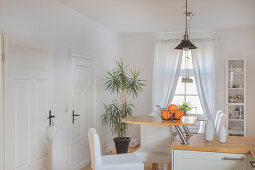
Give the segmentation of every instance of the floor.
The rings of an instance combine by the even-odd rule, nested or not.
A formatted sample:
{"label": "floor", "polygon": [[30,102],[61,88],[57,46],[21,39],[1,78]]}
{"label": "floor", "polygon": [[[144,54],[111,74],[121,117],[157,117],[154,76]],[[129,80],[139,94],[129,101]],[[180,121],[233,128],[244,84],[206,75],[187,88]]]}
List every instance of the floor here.
{"label": "floor", "polygon": [[[144,170],[152,170],[152,163],[144,163]],[[137,150],[138,149],[139,149],[140,146],[138,146],[135,148],[130,148],[128,152],[131,153]],[[80,170],[91,170],[90,165],[87,166]],[[111,150],[111,153],[108,154],[116,154],[115,148],[112,152]],[[155,169],[158,170],[158,168]]]}

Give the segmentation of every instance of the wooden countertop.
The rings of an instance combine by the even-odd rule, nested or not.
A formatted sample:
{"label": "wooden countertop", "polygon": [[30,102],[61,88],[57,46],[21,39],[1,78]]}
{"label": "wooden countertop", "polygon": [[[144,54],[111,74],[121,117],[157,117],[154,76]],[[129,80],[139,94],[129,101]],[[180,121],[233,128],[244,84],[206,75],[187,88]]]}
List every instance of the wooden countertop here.
{"label": "wooden countertop", "polygon": [[216,152],[229,153],[242,154],[250,154],[253,158],[255,161],[255,138],[242,137],[230,136],[227,137],[227,142],[223,144],[219,142],[218,137],[219,136],[214,136],[214,141],[210,142],[205,141],[204,134],[195,134],[189,138],[190,145],[182,145],[180,140],[178,136],[175,137],[173,142],[171,146],[169,147],[173,150],[186,150],[195,151]]}
{"label": "wooden countertop", "polygon": [[185,116],[180,120],[161,120],[163,119],[159,116],[137,116],[133,117],[123,118],[122,121],[126,123],[135,124],[139,124],[156,125],[172,125],[189,126],[195,126],[197,119],[197,117],[195,116]]}

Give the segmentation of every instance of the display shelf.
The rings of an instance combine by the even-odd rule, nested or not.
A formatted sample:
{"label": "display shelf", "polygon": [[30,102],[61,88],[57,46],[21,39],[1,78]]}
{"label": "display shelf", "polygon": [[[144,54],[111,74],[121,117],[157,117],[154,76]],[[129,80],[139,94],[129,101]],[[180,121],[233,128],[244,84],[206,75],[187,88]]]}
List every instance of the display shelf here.
{"label": "display shelf", "polygon": [[244,88],[227,88],[230,90],[244,90]]}
{"label": "display shelf", "polygon": [[227,119],[227,123],[226,121],[227,127],[228,135],[235,136],[246,136],[246,64],[245,59],[241,58],[235,58],[233,59],[227,59],[226,62],[226,114],[228,114]]}
{"label": "display shelf", "polygon": [[228,103],[229,106],[242,106],[246,104],[243,103]]}
{"label": "display shelf", "polygon": [[242,130],[228,130],[228,133],[231,134],[244,134],[244,131]]}
{"label": "display shelf", "polygon": [[243,119],[228,119],[228,121],[239,121],[243,122],[245,120]]}
{"label": "display shelf", "polygon": [[[244,73],[233,73],[235,75],[244,75]],[[231,73],[227,73],[230,74],[231,74]]]}

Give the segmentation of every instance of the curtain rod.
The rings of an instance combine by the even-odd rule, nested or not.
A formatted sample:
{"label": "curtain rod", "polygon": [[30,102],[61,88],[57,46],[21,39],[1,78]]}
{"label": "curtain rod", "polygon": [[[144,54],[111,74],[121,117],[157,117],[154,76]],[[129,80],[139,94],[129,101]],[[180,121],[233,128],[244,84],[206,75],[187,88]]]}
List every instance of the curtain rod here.
{"label": "curtain rod", "polygon": [[[216,39],[214,38],[192,38],[191,41],[196,42],[200,42],[198,41],[203,42],[209,41],[207,42],[212,41],[214,41]],[[158,39],[154,41],[157,42],[166,42],[164,43],[171,42],[179,42],[182,40],[180,39]]]}

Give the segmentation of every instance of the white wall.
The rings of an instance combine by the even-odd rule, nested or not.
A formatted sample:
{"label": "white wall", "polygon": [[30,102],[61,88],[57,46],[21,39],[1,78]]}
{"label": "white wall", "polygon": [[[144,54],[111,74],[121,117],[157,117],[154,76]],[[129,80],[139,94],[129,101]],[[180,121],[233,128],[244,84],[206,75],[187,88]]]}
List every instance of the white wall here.
{"label": "white wall", "polygon": [[[56,117],[55,121],[57,126],[58,132],[56,139],[53,146],[53,162],[54,170],[65,170],[68,166],[68,157],[67,153],[68,147],[68,121],[67,121],[69,113],[65,113],[65,107],[67,107],[69,102],[68,71],[68,65],[69,67],[67,52],[69,48],[82,51],[86,51],[96,57],[97,62],[96,66],[97,92],[97,113],[96,117],[103,112],[103,108],[102,103],[110,100],[109,95],[104,90],[104,70],[112,65],[113,59],[117,57],[119,53],[119,36],[110,30],[103,26],[81,15],[70,8],[55,0],[0,0],[0,28],[4,30],[5,33],[17,35],[44,42],[49,44],[52,46],[53,58],[53,97],[52,110]],[[104,136],[110,136],[106,133],[102,133],[101,131],[103,141]],[[100,128],[101,122],[96,124]]]}
{"label": "white wall", "polygon": [[255,70],[255,66],[254,68],[255,62],[255,28],[246,28],[240,29],[229,29],[217,31],[215,32],[215,36],[217,41],[216,46],[216,99],[217,103],[216,104],[216,108],[224,110],[225,108],[225,88],[224,84],[225,78],[225,58],[246,58],[247,68],[247,137],[255,137],[255,126],[254,122],[255,118],[254,108],[255,96],[255,75],[254,77]]}
{"label": "white wall", "polygon": [[[154,38],[153,34],[147,33],[149,34],[145,33],[144,34],[140,34],[124,35],[121,36],[122,44],[122,55],[125,63],[130,65],[130,66],[134,68],[138,68],[142,71],[141,78],[145,80],[146,80],[146,85],[143,89],[143,91],[138,97],[138,98],[133,101],[134,107],[134,115],[147,115],[151,113],[152,109],[152,79],[153,69],[154,47],[154,41],[153,43]],[[128,136],[131,137],[138,137],[140,136],[139,125],[131,125],[128,131]]]}
{"label": "white wall", "polygon": [[[251,137],[255,137],[254,124],[255,117],[253,104],[255,101],[255,76],[254,78],[255,69],[254,64],[255,66],[255,28],[238,28],[234,29],[229,29],[213,31],[195,31],[192,35],[196,37],[215,37],[216,41],[216,109],[220,109],[225,110],[225,59],[228,58],[242,57],[247,59],[247,136]],[[122,55],[128,57],[128,60],[132,63],[136,63],[144,69],[144,73],[145,77],[149,80],[151,85],[152,77],[153,47],[152,43],[155,38],[172,38],[181,37],[183,33],[163,33],[157,34],[131,34],[122,36],[123,51]],[[139,115],[143,115],[149,112],[148,106],[151,106],[151,91],[145,89],[143,96],[147,97],[142,100],[141,99],[137,105],[137,110],[140,110],[135,114]],[[147,88],[152,88],[149,85]]]}

